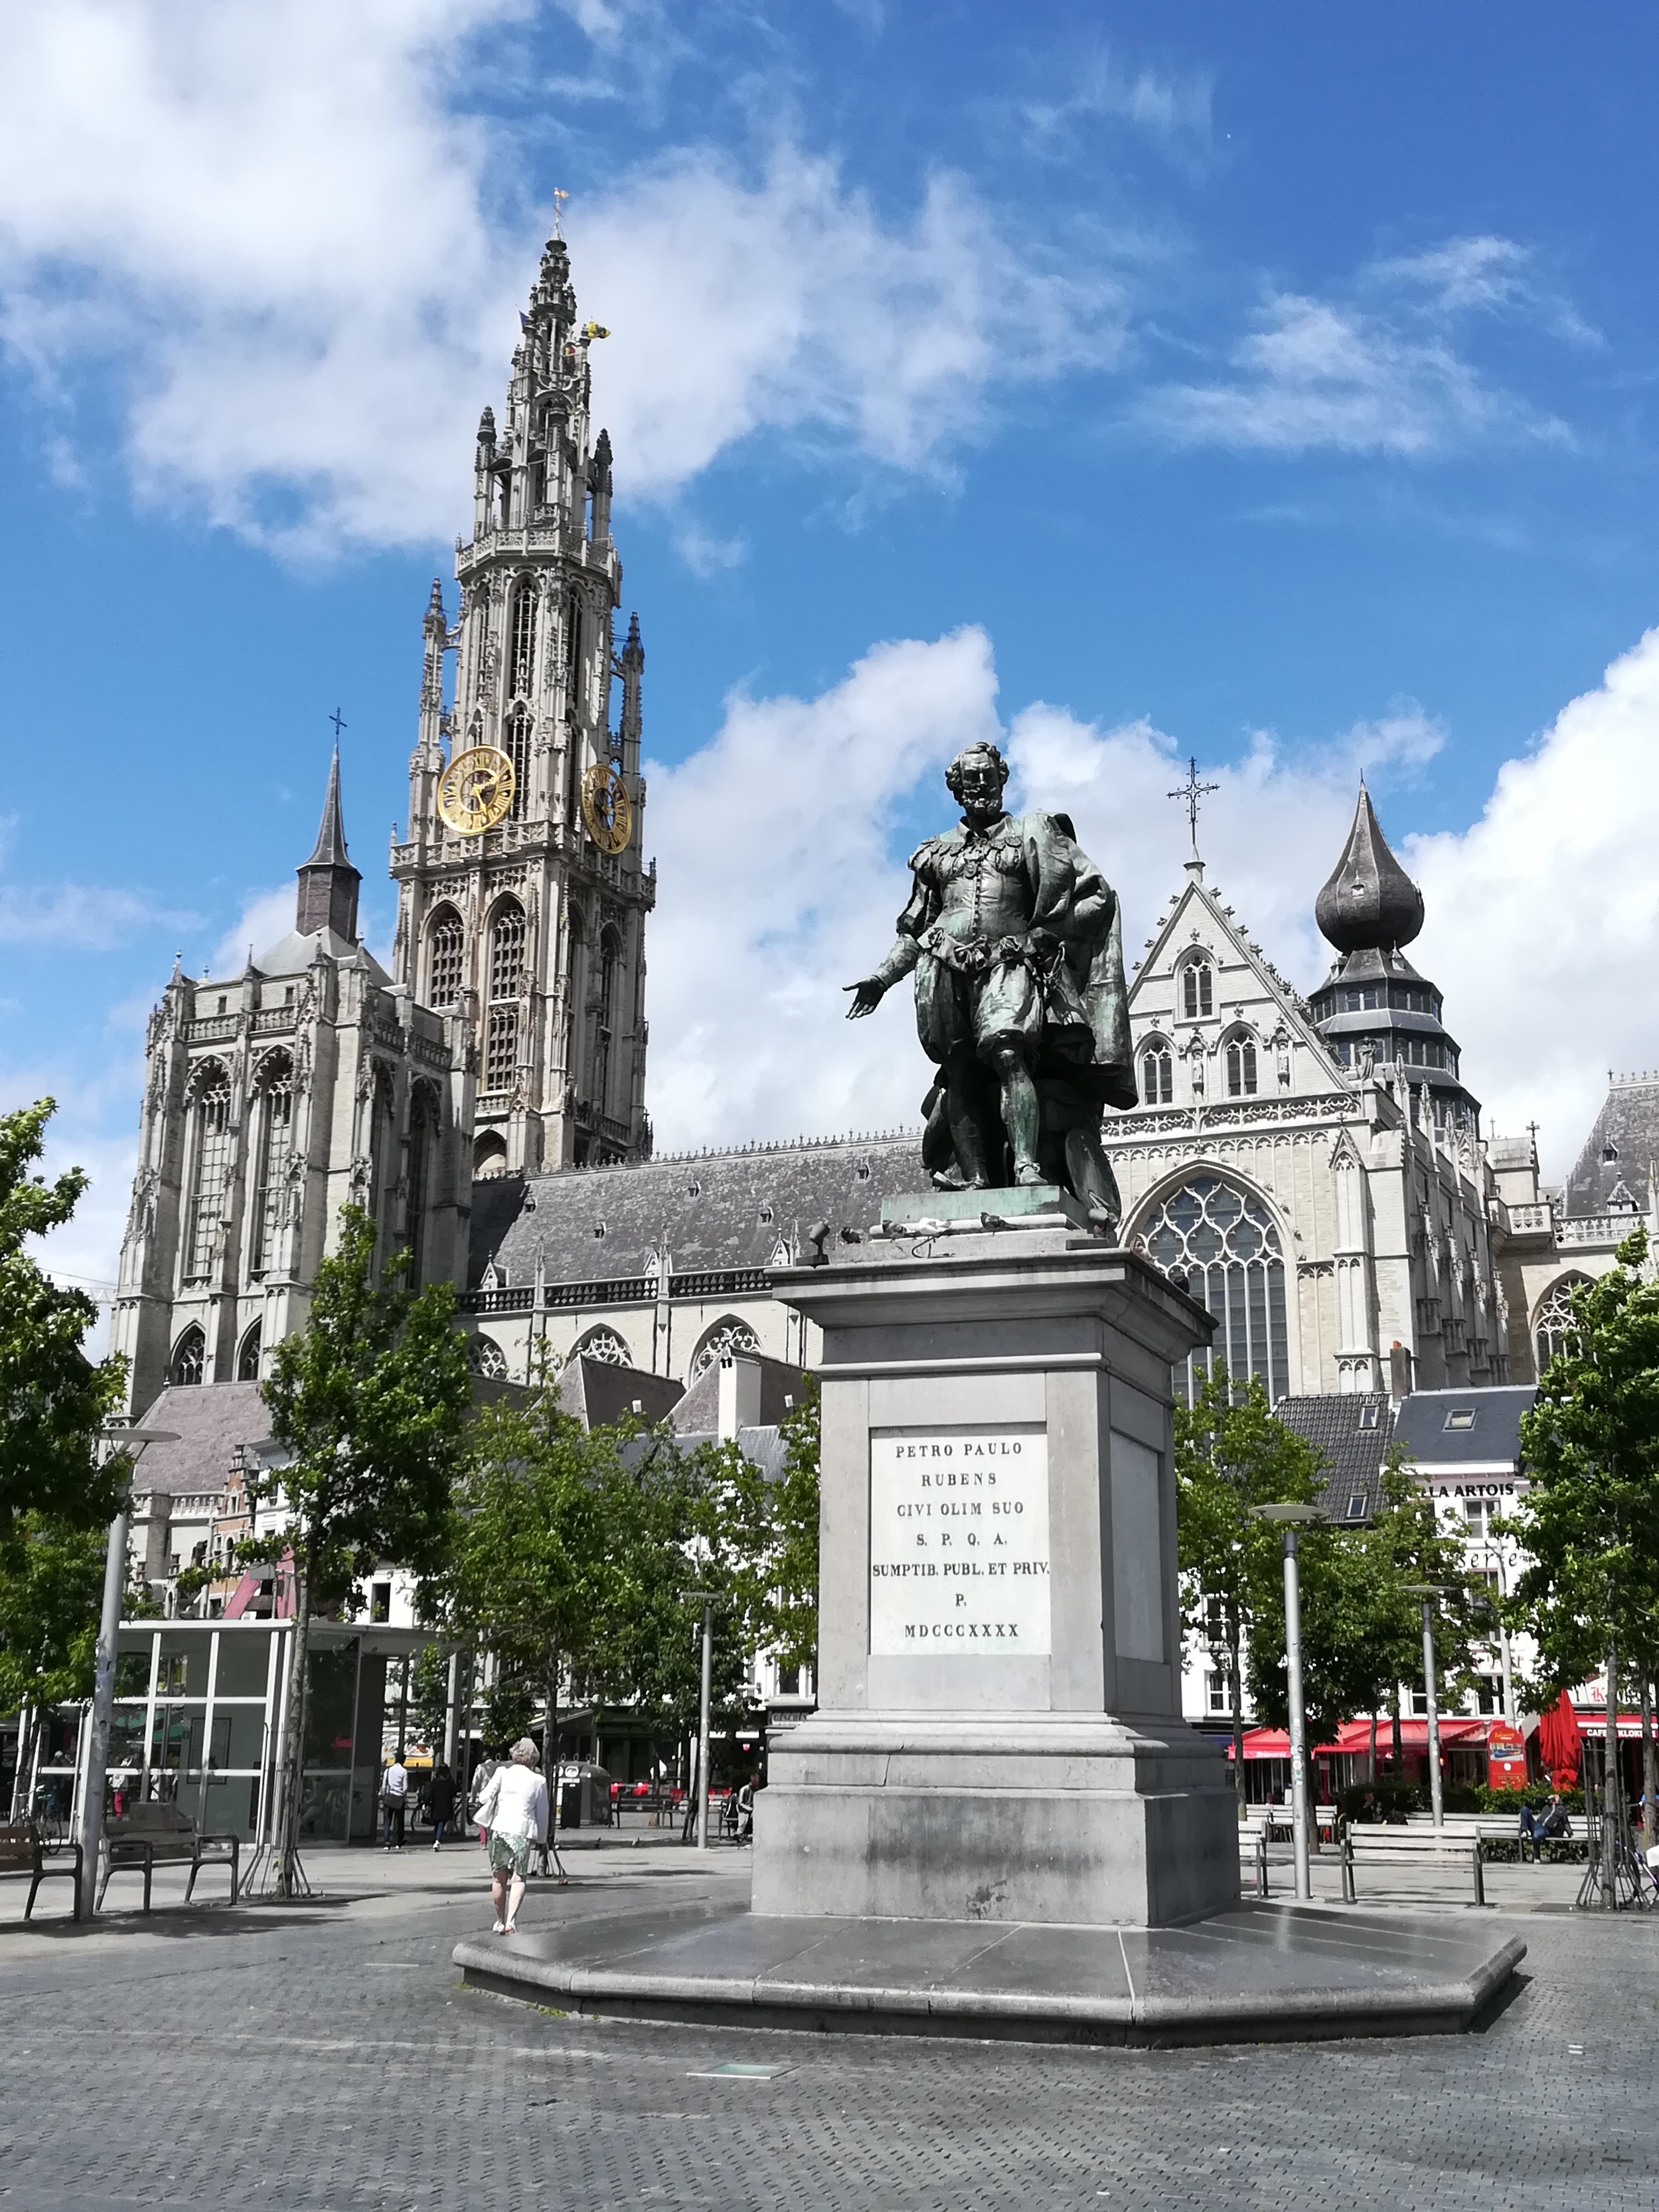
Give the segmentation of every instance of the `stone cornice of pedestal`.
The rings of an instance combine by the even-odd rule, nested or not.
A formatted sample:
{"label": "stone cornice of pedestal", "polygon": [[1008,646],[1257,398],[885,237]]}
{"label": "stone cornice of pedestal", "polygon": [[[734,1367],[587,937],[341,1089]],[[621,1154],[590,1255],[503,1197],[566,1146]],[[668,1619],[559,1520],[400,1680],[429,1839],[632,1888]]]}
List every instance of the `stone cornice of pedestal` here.
{"label": "stone cornice of pedestal", "polygon": [[[963,1255],[945,1249],[925,1259],[890,1259],[772,1271],[769,1279],[772,1295],[830,1333],[978,1322],[995,1322],[1093,1316],[1111,1324],[1147,1351],[1171,1363],[1208,1342],[1216,1325],[1212,1316],[1144,1257],[1127,1249],[1071,1242],[1061,1250]],[[1057,1368],[1100,1363],[1103,1355],[1070,1351],[1027,1352],[1011,1349],[1005,1356],[989,1353],[972,1358],[975,1368]],[[865,1364],[826,1343],[823,1371],[829,1376]],[[948,1370],[963,1364],[947,1357],[934,1363],[921,1352],[902,1362]]]}

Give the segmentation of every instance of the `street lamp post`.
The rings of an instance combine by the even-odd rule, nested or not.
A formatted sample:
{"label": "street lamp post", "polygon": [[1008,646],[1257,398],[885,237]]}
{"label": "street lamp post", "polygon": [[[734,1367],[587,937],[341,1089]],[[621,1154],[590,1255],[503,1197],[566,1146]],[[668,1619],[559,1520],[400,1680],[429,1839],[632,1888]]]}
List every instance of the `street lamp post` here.
{"label": "street lamp post", "polygon": [[1283,1526],[1287,1690],[1292,1773],[1292,1803],[1296,1894],[1299,1902],[1310,1900],[1310,1824],[1307,1790],[1306,1730],[1302,1668],[1298,1554],[1298,1527],[1324,1517],[1314,1507],[1293,1504],[1272,1504],[1249,1508],[1251,1516]]}
{"label": "street lamp post", "polygon": [[1443,1594],[1438,1585],[1402,1585],[1406,1593],[1420,1598],[1425,1692],[1428,1759],[1432,1824],[1437,1829],[1443,1826],[1443,1799],[1440,1765],[1440,1745],[1437,1703],[1437,1661],[1433,1629],[1432,1604]]}
{"label": "street lamp post", "polygon": [[714,1605],[719,1601],[719,1593],[694,1589],[681,1592],[682,1601],[702,1606],[701,1650],[701,1675],[696,1787],[699,1794],[696,1809],[696,1850],[702,1854],[708,1851],[708,1779],[712,1664],[712,1621]]}
{"label": "street lamp post", "polygon": [[[99,1633],[95,1647],[94,1689],[88,1716],[88,1738],[76,1840],[81,1849],[82,1879],[77,1899],[77,1918],[89,1922],[95,1914],[104,1822],[104,1798],[112,1717],[121,1602],[125,1588],[131,1495],[125,1487],[119,1507],[109,1527]],[[148,1444],[178,1441],[175,1432],[129,1427],[104,1432],[106,1440],[125,1449],[135,1446],[134,1464]]]}

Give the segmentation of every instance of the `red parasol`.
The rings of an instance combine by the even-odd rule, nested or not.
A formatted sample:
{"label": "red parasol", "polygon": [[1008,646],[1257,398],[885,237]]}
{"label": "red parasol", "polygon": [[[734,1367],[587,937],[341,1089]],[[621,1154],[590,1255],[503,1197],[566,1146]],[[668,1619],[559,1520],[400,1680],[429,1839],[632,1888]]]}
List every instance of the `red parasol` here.
{"label": "red parasol", "polygon": [[1538,1749],[1541,1764],[1558,1784],[1576,1786],[1580,1774],[1582,1735],[1577,1716],[1567,1693],[1564,1690],[1553,1705],[1540,1716],[1537,1733]]}

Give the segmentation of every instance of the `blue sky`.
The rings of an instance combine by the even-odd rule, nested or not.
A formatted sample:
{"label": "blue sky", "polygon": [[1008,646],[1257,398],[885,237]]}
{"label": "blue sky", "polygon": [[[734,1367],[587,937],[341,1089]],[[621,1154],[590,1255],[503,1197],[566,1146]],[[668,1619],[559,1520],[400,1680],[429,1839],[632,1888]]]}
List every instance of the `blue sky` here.
{"label": "blue sky", "polygon": [[884,947],[909,838],[940,818],[939,764],[966,732],[1000,727],[1032,799],[1066,787],[1094,851],[1148,930],[1182,856],[1173,766],[1194,752],[1224,786],[1206,818],[1206,851],[1256,934],[1305,988],[1322,966],[1308,912],[1340,847],[1360,767],[1431,902],[1420,954],[1499,1127],[1537,1115],[1555,1172],[1577,1148],[1607,1066],[1650,1062],[1659,651],[1640,643],[1659,616],[1651,95],[1659,25],[1650,8],[1460,9],[1195,5],[659,6],[655,0],[0,1],[10,66],[0,91],[0,575],[11,647],[0,878],[0,1098],[58,1093],[62,1142],[99,1180],[63,1264],[94,1279],[112,1272],[136,1125],[143,1021],[178,949],[193,973],[267,920],[313,832],[336,705],[344,713],[347,823],[374,933],[390,930],[384,842],[404,807],[426,593],[469,509],[471,426],[501,397],[517,317],[561,185],[580,301],[614,333],[596,352],[598,408],[617,442],[617,536],[645,634],[652,828],[664,889],[652,950],[652,1107],[665,1144],[911,1119],[919,1087],[905,1018],[837,1030],[834,990]]}

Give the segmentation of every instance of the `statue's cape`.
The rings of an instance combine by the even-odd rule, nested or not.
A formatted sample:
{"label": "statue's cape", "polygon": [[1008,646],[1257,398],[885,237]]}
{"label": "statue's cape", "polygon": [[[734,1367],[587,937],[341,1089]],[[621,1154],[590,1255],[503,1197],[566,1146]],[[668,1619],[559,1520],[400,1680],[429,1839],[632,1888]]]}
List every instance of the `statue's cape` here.
{"label": "statue's cape", "polygon": [[1067,817],[1035,811],[1020,817],[1018,824],[1036,893],[1033,927],[1048,930],[1062,942],[1068,969],[1084,1007],[1093,1041],[1092,1066],[1076,1070],[1073,1080],[1085,1080],[1103,1104],[1126,1109],[1138,1104],[1122,953],[1121,910],[1115,894],[1076,841]]}

